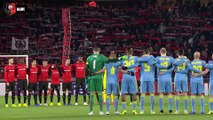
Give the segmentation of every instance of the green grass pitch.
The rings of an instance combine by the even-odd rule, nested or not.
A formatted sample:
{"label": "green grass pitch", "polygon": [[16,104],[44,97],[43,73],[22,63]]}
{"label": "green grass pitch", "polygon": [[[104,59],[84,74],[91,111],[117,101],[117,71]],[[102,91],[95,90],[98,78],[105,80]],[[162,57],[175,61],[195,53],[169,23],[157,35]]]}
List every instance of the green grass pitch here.
{"label": "green grass pitch", "polygon": [[[66,106],[58,107],[60,106],[44,107],[46,106],[35,107],[33,106],[25,108],[21,107],[22,108],[11,108],[11,104],[9,108],[5,108],[4,105],[4,97],[0,97],[0,120],[70,120],[87,120],[85,119],[94,120],[146,120],[209,120],[213,119],[213,115],[202,115],[198,114],[194,115],[187,115],[183,114],[183,99],[181,96],[180,114],[178,115],[172,115],[168,113],[168,101],[167,97],[164,97],[164,104],[165,114],[156,114],[154,115],[150,114],[150,107],[149,96],[146,97],[145,102],[145,114],[143,115],[137,114],[139,115],[132,115],[131,110],[132,106],[129,106],[129,97],[127,97],[128,101],[127,102],[127,114],[125,115],[114,115],[114,107],[110,105],[110,115],[106,116],[107,115],[101,116],[99,114],[99,106],[95,100],[94,109],[94,115],[92,116],[88,116],[88,114],[89,106],[83,106],[82,103],[82,96],[79,97],[79,104],[78,106],[74,106],[74,96],[72,96],[72,105],[70,106]],[[155,112],[158,113],[159,111],[158,97],[156,97],[155,100]],[[208,97],[205,97],[205,112],[207,113],[209,110],[208,101]],[[197,98],[196,104],[197,104],[196,108],[196,112],[200,114],[200,110],[199,99]],[[119,111],[122,112],[121,103],[120,101],[119,107]],[[138,102],[137,109],[138,114],[140,110],[139,106],[139,103]],[[190,101],[190,97],[189,100],[189,111],[191,110]],[[173,111],[175,111],[175,105],[173,101]],[[11,103],[11,98],[9,98],[9,103]],[[32,100],[33,102],[33,98],[32,96]],[[49,97],[48,100],[49,102]]]}

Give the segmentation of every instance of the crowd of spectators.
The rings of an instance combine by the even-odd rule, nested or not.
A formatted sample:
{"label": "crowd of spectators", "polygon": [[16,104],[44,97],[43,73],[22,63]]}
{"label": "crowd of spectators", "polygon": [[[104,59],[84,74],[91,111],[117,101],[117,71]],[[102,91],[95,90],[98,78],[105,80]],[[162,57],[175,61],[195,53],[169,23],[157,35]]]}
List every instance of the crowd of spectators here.
{"label": "crowd of spectators", "polygon": [[[200,2],[202,0],[175,0],[164,0],[160,3],[156,0],[134,0],[134,2],[130,0],[129,2],[122,2],[118,3],[110,2],[105,3],[103,2],[97,3],[97,7],[88,7],[86,3],[77,3],[74,5],[70,5],[72,39],[70,52],[73,62],[78,54],[82,53],[86,56],[92,53],[91,49],[93,45],[100,45],[104,54],[113,49],[120,55],[124,54],[126,48],[132,47],[135,51],[135,55],[141,55],[144,49],[149,48],[153,55],[158,56],[160,47],[167,47],[169,55],[176,57],[176,51],[179,49],[184,49],[188,57],[192,59],[194,51],[201,51],[202,59],[209,60],[212,51],[213,39],[213,5],[211,0],[204,4]],[[61,63],[63,36],[63,28],[61,22],[61,7],[45,6],[39,3],[28,2],[26,3],[22,0],[18,0],[16,4],[23,4],[27,5],[27,11],[24,13],[19,13],[12,16],[6,15],[0,18],[0,54],[28,54],[31,59],[46,59],[53,63]],[[21,38],[29,37],[29,50],[11,50],[11,43],[12,37]]]}

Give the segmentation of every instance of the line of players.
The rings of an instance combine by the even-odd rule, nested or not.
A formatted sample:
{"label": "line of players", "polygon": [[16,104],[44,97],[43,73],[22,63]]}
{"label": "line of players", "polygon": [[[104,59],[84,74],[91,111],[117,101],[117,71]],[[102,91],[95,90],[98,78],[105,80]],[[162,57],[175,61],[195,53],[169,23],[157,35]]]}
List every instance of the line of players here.
{"label": "line of players", "polygon": [[[194,56],[194,60],[190,62],[184,54],[184,50],[179,50],[178,54],[178,58],[174,59],[173,57],[167,56],[167,52],[165,48],[161,48],[160,53],[161,56],[155,58],[151,55],[149,50],[145,50],[142,57],[133,56],[133,48],[126,51],[127,55],[120,57],[120,60],[116,60],[116,55],[114,51],[111,52],[108,59],[104,56],[100,54],[100,48],[94,48],[92,53],[95,53],[87,58],[87,64],[86,73],[88,81],[90,93],[95,92],[101,93],[101,79],[100,75],[106,70],[107,76],[107,82],[106,91],[107,95],[106,106],[106,115],[109,115],[110,98],[110,94],[114,94],[115,114],[119,114],[118,109],[118,71],[121,71],[123,73],[121,86],[122,100],[122,114],[127,114],[126,105],[126,96],[128,93],[132,94],[133,103],[132,106],[132,113],[137,115],[136,109],[137,99],[136,95],[138,91],[137,88],[137,84],[135,78],[135,68],[140,65],[140,85],[141,85],[140,89],[141,93],[140,102],[140,114],[144,114],[144,110],[145,98],[146,93],[150,93],[150,100],[151,114],[155,114],[154,108],[155,103],[154,92],[155,68],[157,68],[157,75],[159,98],[160,114],[164,114],[164,98],[165,92],[168,96],[169,113],[177,114],[179,114],[180,92],[183,92],[184,98],[184,114],[188,114],[188,97],[187,93],[189,89],[191,93],[191,110],[190,114],[196,114],[195,108],[196,106],[196,95],[200,96],[200,107],[201,109],[200,114],[204,114],[204,98],[203,75],[208,73],[210,70],[210,81],[209,79],[210,92],[209,90],[210,96],[209,102],[210,112],[207,114],[213,114],[213,61],[209,61],[208,65],[204,60],[200,60],[200,53],[195,51]],[[175,85],[174,92],[176,92],[175,103],[176,111],[173,113],[172,102],[173,102],[172,89],[172,74],[173,70],[175,72],[175,76],[174,81]],[[90,108],[89,115],[93,115],[93,97],[90,97]],[[188,88],[188,84],[187,77],[190,71],[190,89]],[[100,115],[104,115],[103,111],[102,104],[100,101]],[[203,70],[206,68],[205,72]],[[213,54],[212,57],[213,60]]]}
{"label": "line of players", "polygon": [[[64,64],[58,67],[55,65],[49,65],[47,60],[42,61],[42,65],[37,65],[37,64],[36,60],[33,60],[29,68],[27,68],[26,64],[25,64],[23,59],[20,59],[19,64],[15,65],[14,64],[14,60],[15,59],[11,58],[8,60],[8,64],[4,68],[4,76],[6,84],[5,103],[5,107],[7,108],[9,107],[8,102],[8,97],[10,90],[12,93],[12,107],[19,107],[23,106],[24,107],[30,106],[31,96],[32,95],[34,96],[34,100],[35,106],[41,106],[42,104],[42,92],[43,94],[44,100],[43,104],[44,106],[48,106],[47,102],[48,86],[48,80],[50,75],[51,77],[51,85],[50,106],[53,106],[53,101],[54,89],[57,93],[57,105],[60,106],[62,105],[60,101],[60,77],[62,78],[63,104],[66,105],[70,105],[71,98],[72,84],[72,79],[75,74],[76,80],[76,84],[75,105],[78,105],[78,99],[79,87],[81,87],[83,91],[83,97],[84,101],[83,105],[87,105],[86,100],[86,92],[85,87],[86,89],[85,80],[85,69],[86,65],[84,61],[83,62],[83,57],[79,57],[77,62],[74,64],[70,64],[70,61],[71,60],[67,59]],[[18,106],[15,103],[15,87],[16,81],[18,84]],[[23,104],[21,104],[21,93],[23,93],[24,99]],[[39,99],[39,104],[37,101],[37,94]],[[28,82],[26,76],[28,73]],[[68,95],[67,96],[66,91],[68,91]],[[27,96],[28,98],[28,105],[27,102]],[[68,98],[67,102],[66,103],[66,98]],[[27,93],[27,89],[28,91],[28,96]]]}

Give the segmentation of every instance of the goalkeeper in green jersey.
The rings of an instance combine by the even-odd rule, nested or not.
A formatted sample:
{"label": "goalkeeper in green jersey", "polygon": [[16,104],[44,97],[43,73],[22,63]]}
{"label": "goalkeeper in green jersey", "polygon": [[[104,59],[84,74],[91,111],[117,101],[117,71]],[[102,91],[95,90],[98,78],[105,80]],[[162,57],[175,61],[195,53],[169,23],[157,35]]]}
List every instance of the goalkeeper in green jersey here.
{"label": "goalkeeper in green jersey", "polygon": [[93,115],[93,107],[94,97],[94,93],[96,92],[98,93],[100,109],[100,115],[104,115],[103,110],[103,99],[102,95],[103,87],[103,73],[96,74],[96,72],[100,70],[104,67],[104,63],[108,61],[108,58],[101,54],[99,54],[100,52],[100,48],[96,47],[94,47],[93,50],[93,54],[91,55],[87,58],[86,67],[86,75],[87,79],[89,76],[88,87],[89,85],[90,99],[90,103],[89,107],[90,107],[89,115]]}

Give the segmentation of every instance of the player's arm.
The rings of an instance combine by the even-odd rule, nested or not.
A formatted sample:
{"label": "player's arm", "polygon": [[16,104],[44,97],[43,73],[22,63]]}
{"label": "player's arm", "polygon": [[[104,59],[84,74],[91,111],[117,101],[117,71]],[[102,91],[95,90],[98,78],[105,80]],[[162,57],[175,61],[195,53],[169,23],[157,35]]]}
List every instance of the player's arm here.
{"label": "player's arm", "polygon": [[187,69],[196,73],[200,73],[200,71],[194,68],[193,67],[189,62],[187,65]]}
{"label": "player's arm", "polygon": [[57,69],[59,69],[59,72],[61,76],[63,75],[64,71],[63,66],[61,66]]}
{"label": "player's arm", "polygon": [[4,68],[4,76],[6,84],[7,85],[9,85],[8,76],[8,70],[6,65]]}
{"label": "player's arm", "polygon": [[184,69],[186,70],[182,70],[174,71],[177,73],[187,74],[188,72],[188,68]]}
{"label": "player's arm", "polygon": [[173,61],[175,62],[173,63],[175,66],[179,66],[182,65],[185,60],[183,59],[179,59],[179,58]]}
{"label": "player's arm", "polygon": [[213,69],[213,64],[207,64],[205,67],[208,69]]}
{"label": "player's arm", "polygon": [[160,69],[164,69],[169,68],[167,66],[163,66],[158,63],[157,62],[156,67]]}
{"label": "player's arm", "polygon": [[106,69],[104,66],[102,69],[94,73],[92,73],[93,75],[103,73]]}
{"label": "player's arm", "polygon": [[151,66],[156,64],[156,61],[153,59],[151,59],[146,63]]}
{"label": "player's arm", "polygon": [[176,67],[172,66],[173,67],[169,69],[165,72],[160,72],[160,75],[163,75],[171,73],[174,69]]}
{"label": "player's arm", "polygon": [[142,57],[138,59],[138,62],[143,63],[147,62],[152,58],[154,58],[152,55],[150,56]]}

